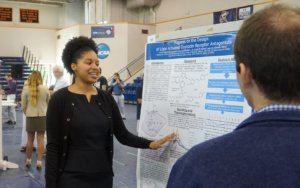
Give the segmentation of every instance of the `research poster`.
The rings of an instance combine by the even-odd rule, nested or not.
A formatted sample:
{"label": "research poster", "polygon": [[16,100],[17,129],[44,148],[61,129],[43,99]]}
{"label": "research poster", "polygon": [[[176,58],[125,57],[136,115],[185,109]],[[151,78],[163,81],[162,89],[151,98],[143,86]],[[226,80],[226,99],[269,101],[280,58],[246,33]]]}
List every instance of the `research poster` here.
{"label": "research poster", "polygon": [[233,52],[233,44],[236,33],[233,32],[205,36],[193,37],[147,44],[146,51],[146,60],[144,72],[144,78],[143,99],[141,116],[139,128],[139,135],[153,140],[161,138],[175,131],[178,135],[176,139],[158,150],[138,150],[137,176],[137,188],[165,188],[171,168],[178,158],[180,157],[195,145],[218,136],[225,134],[234,130],[237,125],[251,114],[251,110],[240,90],[236,77],[236,67]]}

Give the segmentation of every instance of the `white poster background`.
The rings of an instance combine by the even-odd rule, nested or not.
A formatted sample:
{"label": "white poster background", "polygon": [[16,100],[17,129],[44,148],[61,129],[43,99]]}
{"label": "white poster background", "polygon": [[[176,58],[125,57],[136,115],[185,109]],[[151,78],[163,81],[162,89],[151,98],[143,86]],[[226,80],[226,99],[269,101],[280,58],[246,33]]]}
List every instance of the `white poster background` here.
{"label": "white poster background", "polygon": [[[242,95],[240,90],[237,86],[234,57],[232,53],[224,55],[217,55],[229,49],[214,47],[212,42],[207,47],[207,52],[213,50],[217,53],[213,55],[201,55],[198,57],[192,53],[197,47],[197,43],[187,41],[177,53],[171,50],[177,48],[171,45],[165,49],[165,46],[155,48],[158,54],[148,54],[154,52],[147,51],[147,55],[152,55],[156,57],[155,59],[148,58],[145,64],[144,75],[143,101],[139,131],[139,135],[153,140],[158,139],[172,132],[178,133],[177,139],[171,142],[158,150],[139,150],[138,154],[137,175],[137,188],[155,188],[166,187],[167,180],[171,169],[176,160],[189,150],[193,146],[204,141],[230,132],[243,120],[251,114],[251,109]],[[220,37],[211,41],[225,40],[226,36],[220,35]],[[186,50],[185,54],[192,54],[180,57],[181,50]],[[182,38],[174,41],[174,43],[184,43]],[[172,53],[178,57],[172,58]]]}

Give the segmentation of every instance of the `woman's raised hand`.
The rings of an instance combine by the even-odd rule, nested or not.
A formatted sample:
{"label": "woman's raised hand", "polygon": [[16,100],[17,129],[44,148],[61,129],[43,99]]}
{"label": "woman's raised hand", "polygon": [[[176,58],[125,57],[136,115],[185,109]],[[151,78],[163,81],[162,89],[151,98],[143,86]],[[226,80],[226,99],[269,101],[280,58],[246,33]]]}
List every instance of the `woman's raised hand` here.
{"label": "woman's raised hand", "polygon": [[170,134],[158,140],[156,140],[150,143],[150,149],[157,149],[161,148],[161,146],[167,142],[168,142],[172,140],[177,136],[176,133],[171,133],[173,134]]}

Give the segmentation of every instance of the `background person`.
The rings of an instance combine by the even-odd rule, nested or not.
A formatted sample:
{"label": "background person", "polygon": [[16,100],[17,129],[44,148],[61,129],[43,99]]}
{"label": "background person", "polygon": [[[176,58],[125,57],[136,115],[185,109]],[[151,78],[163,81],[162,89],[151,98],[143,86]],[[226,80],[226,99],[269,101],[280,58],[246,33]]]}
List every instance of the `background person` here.
{"label": "background person", "polygon": [[[22,132],[21,139],[21,146],[20,150],[21,152],[25,152],[26,151],[27,139],[26,124],[26,117],[24,113],[23,118]],[[33,151],[36,151],[37,144],[36,140],[38,139],[34,139],[33,146]],[[22,90],[23,93],[23,91],[25,86],[28,86],[28,81],[27,79],[24,83]]]}
{"label": "background person", "polygon": [[99,69],[100,76],[96,83],[93,85],[96,87],[103,90],[104,91],[108,91],[108,83],[107,79],[103,76],[102,75],[102,70],[100,66]]}
{"label": "background person", "polygon": [[137,97],[137,133],[139,130],[140,119],[141,113],[142,102],[143,86],[143,75],[142,77],[141,84],[137,89],[137,93],[136,91]]}
{"label": "background person", "polygon": [[35,137],[35,133],[37,133],[37,162],[36,167],[41,170],[42,166],[42,157],[44,149],[44,137],[46,126],[46,113],[50,96],[49,92],[47,87],[43,85],[42,77],[39,71],[33,71],[28,79],[28,86],[25,86],[23,89],[21,100],[23,111],[26,117],[26,126],[27,136],[26,155],[27,156],[26,163],[27,168],[31,167],[32,159],[31,160],[32,155],[33,143]]}
{"label": "background person", "polygon": [[[6,96],[7,100],[11,100],[15,101],[16,97],[17,85],[16,81],[15,81],[10,73],[9,73],[5,75],[5,78],[8,84],[8,87],[4,88],[4,89]],[[16,111],[14,106],[8,106],[3,108],[3,111],[8,113],[8,119],[10,119],[6,122],[4,123],[11,125],[15,125],[16,123]]]}
{"label": "background person", "polygon": [[300,9],[287,7],[282,5],[275,5],[256,13],[246,20],[238,32],[234,46],[237,70],[237,77],[241,89],[249,104],[255,111],[249,118],[244,121],[231,133],[205,142],[194,147],[176,162],[171,172],[167,188],[222,187],[241,188],[241,187],[270,188],[288,187],[293,188],[300,187],[300,159],[300,147],[298,143],[300,139],[300,41]]}
{"label": "background person", "polygon": [[80,188],[84,187],[93,188],[112,188],[112,184],[113,172],[112,168],[113,148],[113,134],[123,144],[133,147],[140,148],[147,148],[156,149],[166,142],[174,138],[174,134],[169,135],[157,141],[152,141],[133,135],[126,129],[116,103],[111,95],[96,88],[92,85],[99,79],[99,61],[97,55],[97,45],[92,39],[81,36],[72,39],[66,45],[62,57],[63,62],[68,72],[75,75],[75,82],[70,86],[62,89],[54,93],[50,100],[47,115],[47,144],[46,167],[45,175],[46,179],[46,188]]}
{"label": "background person", "polygon": [[56,79],[56,80],[55,84],[53,88],[53,92],[54,92],[62,88],[69,86],[69,82],[68,81],[64,79],[63,74],[64,76],[64,70],[62,66],[56,65],[53,68],[53,74]]}
{"label": "background person", "polygon": [[118,73],[114,73],[114,77],[110,85],[111,85],[112,95],[118,106],[122,117],[124,119],[126,119],[125,115],[124,104],[124,97],[123,92],[125,87],[124,82],[120,79],[120,75]]}

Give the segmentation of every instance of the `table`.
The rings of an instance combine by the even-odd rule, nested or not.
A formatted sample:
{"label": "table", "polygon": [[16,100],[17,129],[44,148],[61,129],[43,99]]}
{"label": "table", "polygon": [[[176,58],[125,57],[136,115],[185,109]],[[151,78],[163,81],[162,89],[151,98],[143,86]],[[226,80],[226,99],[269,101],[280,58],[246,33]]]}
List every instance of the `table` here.
{"label": "table", "polygon": [[3,141],[2,138],[2,107],[5,106],[16,106],[15,102],[12,100],[3,100],[2,102],[2,95],[0,95],[0,120],[1,118],[0,125],[0,169],[7,170],[5,169],[10,169],[10,168],[12,169],[19,168],[18,164],[13,163],[8,161],[4,161],[3,158],[2,141]]}

